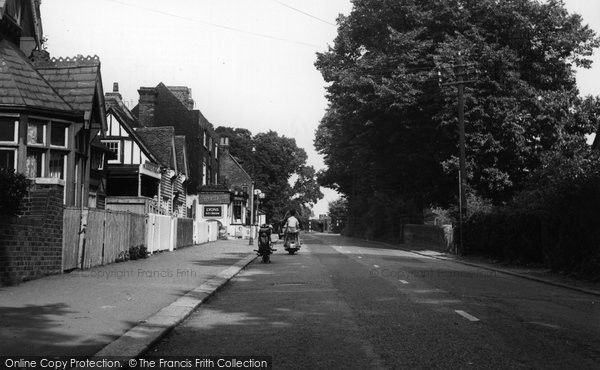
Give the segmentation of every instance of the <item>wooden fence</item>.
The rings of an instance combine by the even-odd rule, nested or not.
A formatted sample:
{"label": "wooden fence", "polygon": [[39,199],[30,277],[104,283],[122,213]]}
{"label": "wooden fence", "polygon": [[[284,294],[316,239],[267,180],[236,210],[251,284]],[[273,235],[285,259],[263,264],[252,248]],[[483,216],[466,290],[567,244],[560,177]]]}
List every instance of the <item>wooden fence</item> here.
{"label": "wooden fence", "polygon": [[[130,247],[145,246],[149,254],[165,250],[172,251],[177,248],[194,244],[194,224],[193,220],[162,215],[152,214],[147,215],[116,211],[91,209],[65,208],[63,219],[63,271],[79,268],[88,268],[112,263],[128,252]],[[81,232],[83,224],[86,232]],[[208,233],[208,227],[201,227],[207,230],[204,234]]]}

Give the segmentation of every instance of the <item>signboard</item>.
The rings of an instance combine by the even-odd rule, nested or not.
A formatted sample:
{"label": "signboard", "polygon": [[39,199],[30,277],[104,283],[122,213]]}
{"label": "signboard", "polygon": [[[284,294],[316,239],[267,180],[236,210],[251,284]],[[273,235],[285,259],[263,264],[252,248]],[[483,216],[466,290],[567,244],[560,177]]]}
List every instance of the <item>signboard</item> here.
{"label": "signboard", "polygon": [[220,206],[204,206],[203,209],[203,217],[206,218],[218,218],[222,217],[222,207]]}
{"label": "signboard", "polygon": [[229,192],[224,192],[226,193],[199,193],[198,196],[198,200],[199,204],[229,204],[230,202],[230,196]]}

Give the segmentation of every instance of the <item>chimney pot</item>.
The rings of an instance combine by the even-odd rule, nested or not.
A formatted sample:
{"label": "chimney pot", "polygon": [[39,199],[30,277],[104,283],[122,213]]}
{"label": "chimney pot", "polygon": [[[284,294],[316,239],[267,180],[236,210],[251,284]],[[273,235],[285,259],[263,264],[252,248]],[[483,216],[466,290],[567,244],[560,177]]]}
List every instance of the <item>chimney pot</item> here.
{"label": "chimney pot", "polygon": [[114,82],[113,85],[113,92],[119,92],[119,84],[118,82]]}

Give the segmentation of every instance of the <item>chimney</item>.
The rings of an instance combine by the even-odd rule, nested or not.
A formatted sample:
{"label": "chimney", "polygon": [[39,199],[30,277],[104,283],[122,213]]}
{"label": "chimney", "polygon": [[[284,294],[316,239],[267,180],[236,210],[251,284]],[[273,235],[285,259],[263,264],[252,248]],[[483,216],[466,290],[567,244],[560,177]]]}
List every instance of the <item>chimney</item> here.
{"label": "chimney", "polygon": [[221,155],[229,153],[229,138],[227,137],[222,137],[221,139],[220,137],[219,150],[219,154]]}
{"label": "chimney", "polygon": [[154,124],[154,116],[156,100],[157,92],[154,87],[142,87],[138,90],[139,96],[139,100],[138,108],[139,110],[138,117],[141,127],[152,127]]}
{"label": "chimney", "polygon": [[113,85],[113,90],[114,91],[105,93],[105,99],[113,99],[117,100],[122,101],[122,97],[120,93],[119,92],[119,87],[118,82],[114,82]]}

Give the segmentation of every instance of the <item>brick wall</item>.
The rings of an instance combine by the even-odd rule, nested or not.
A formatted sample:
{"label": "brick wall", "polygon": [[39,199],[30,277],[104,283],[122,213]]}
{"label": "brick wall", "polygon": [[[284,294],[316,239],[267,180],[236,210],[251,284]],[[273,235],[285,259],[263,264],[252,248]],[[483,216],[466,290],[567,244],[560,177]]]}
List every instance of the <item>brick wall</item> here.
{"label": "brick wall", "polygon": [[61,273],[63,225],[63,186],[59,184],[33,184],[25,201],[19,217],[0,217],[0,285],[14,284],[52,274]]}

